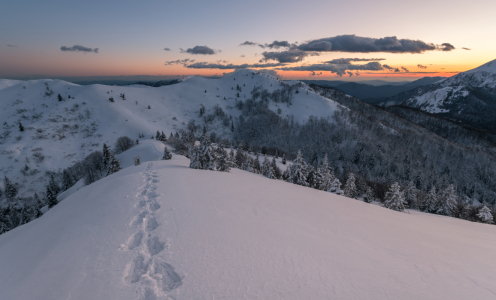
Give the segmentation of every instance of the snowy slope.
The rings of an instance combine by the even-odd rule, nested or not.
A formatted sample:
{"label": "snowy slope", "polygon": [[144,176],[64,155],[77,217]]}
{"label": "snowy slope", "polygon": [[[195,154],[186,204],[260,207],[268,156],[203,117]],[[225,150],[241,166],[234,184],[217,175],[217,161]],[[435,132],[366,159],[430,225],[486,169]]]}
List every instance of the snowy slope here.
{"label": "snowy slope", "polygon": [[[271,91],[281,89],[281,82],[273,76],[248,70],[242,70],[219,79],[188,78],[177,84],[159,87],[149,87],[141,85],[128,87],[97,85],[81,86],[58,80],[37,80],[18,82],[4,80],[0,81],[0,103],[3,108],[0,112],[1,127],[0,132],[0,173],[9,177],[14,182],[20,185],[20,196],[31,196],[35,192],[40,192],[46,182],[45,172],[60,170],[81,159],[93,151],[102,149],[103,142],[112,147],[119,136],[127,135],[135,140],[143,132],[146,139],[155,134],[156,130],[164,131],[167,135],[186,126],[189,120],[193,119],[202,126],[203,120],[199,116],[200,105],[204,105],[208,115],[216,104],[227,114],[237,118],[239,111],[235,106],[237,85],[241,87],[240,99],[244,100],[250,97],[250,92],[254,86],[261,86]],[[296,121],[306,121],[310,115],[330,117],[339,105],[334,102],[302,88],[302,92],[295,94],[290,107],[284,104],[271,104],[270,108],[274,110],[280,109],[282,115],[294,115]],[[231,134],[230,128],[223,126],[219,120],[209,126],[209,130],[226,137]],[[19,131],[19,121],[25,127],[24,133]],[[24,176],[21,171],[26,165],[29,169]],[[56,97],[60,93],[64,100],[59,102]],[[53,91],[52,96],[46,96],[46,91]],[[121,93],[125,95],[126,101],[120,98]],[[114,98],[114,103],[109,101],[110,96]]]}
{"label": "snowy slope", "polygon": [[452,218],[420,213],[401,213],[328,193],[266,178],[236,169],[229,173],[189,169],[185,157],[175,156],[169,161],[157,161],[130,167],[86,187],[67,198],[40,218],[0,236],[0,288],[2,299],[226,299],[493,299],[496,292],[496,263],[493,258],[496,248],[496,231],[494,226],[468,222]]}
{"label": "snowy slope", "polygon": [[426,91],[422,88],[418,88],[418,94],[406,100],[405,105],[419,108],[428,112],[435,113],[446,112],[459,113],[463,108],[463,102],[467,102],[468,98],[474,93],[473,97],[477,97],[477,90],[493,92],[496,87],[496,59],[481,66],[446,79],[427,87]]}

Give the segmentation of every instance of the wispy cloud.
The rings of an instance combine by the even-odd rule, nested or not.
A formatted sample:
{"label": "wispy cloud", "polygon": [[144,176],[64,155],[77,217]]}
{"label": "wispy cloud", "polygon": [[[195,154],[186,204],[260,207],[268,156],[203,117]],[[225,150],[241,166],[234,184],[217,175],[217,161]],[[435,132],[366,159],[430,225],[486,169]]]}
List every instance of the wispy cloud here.
{"label": "wispy cloud", "polygon": [[19,47],[17,45],[7,44],[7,47],[11,47],[14,48]]}
{"label": "wispy cloud", "polygon": [[286,64],[276,63],[270,63],[264,64],[260,63],[252,64],[226,64],[214,63],[200,62],[196,62],[198,63],[193,63],[188,65],[184,65],[188,68],[197,69],[235,69],[256,68],[266,68],[283,66]]}
{"label": "wispy cloud", "polygon": [[77,45],[75,45],[71,47],[64,46],[60,47],[60,50],[66,52],[83,52],[98,53],[99,49],[100,48],[90,48],[79,45],[75,44]]}
{"label": "wispy cloud", "polygon": [[171,51],[171,49],[167,47],[162,50],[168,51]]}
{"label": "wispy cloud", "polygon": [[335,73],[340,76],[345,75],[347,70],[356,70],[354,71],[361,70],[377,71],[385,69],[380,63],[376,62],[368,62],[370,63],[360,65],[348,64],[326,64],[328,63],[320,64],[316,64],[300,66],[289,67],[277,68],[278,70],[291,71],[309,71],[314,72],[319,71],[323,71]]}
{"label": "wispy cloud", "polygon": [[423,64],[418,64],[417,67],[421,69],[427,69],[427,66],[421,65]]}

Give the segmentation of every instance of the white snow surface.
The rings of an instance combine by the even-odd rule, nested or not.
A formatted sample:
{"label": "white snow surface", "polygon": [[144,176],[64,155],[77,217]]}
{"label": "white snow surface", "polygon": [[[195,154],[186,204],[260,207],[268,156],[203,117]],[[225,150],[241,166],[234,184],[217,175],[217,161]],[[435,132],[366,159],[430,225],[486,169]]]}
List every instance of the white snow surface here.
{"label": "white snow surface", "polygon": [[470,70],[463,73],[470,73],[482,71],[496,74],[496,59],[495,59],[480,66],[471,70]]}
{"label": "white snow surface", "polygon": [[410,214],[397,212],[355,200],[234,169],[230,173],[189,169],[189,159],[174,154],[172,160],[147,162],[127,168],[77,191],[38,219],[0,236],[0,290],[2,299],[104,299],[108,300],[147,299],[381,299],[494,299],[496,294],[496,227],[442,216],[414,212]]}
{"label": "white snow surface", "polygon": [[[200,126],[205,123],[199,115],[200,106],[204,105],[207,114],[212,113],[215,105],[219,105],[226,114],[238,117],[241,111],[235,108],[237,85],[241,86],[240,99],[245,100],[251,97],[250,93],[254,86],[261,86],[271,92],[282,88],[280,79],[265,73],[259,73],[252,70],[241,70],[218,79],[209,79],[197,77],[187,78],[177,84],[159,87],[137,86],[114,86],[96,85],[82,86],[59,80],[48,79],[25,81],[0,80],[0,121],[0,173],[9,177],[11,181],[19,185],[19,197],[31,197],[35,192],[42,193],[47,182],[46,171],[59,171],[82,159],[91,152],[102,149],[104,142],[112,148],[117,138],[124,135],[136,140],[140,133],[144,133],[146,141],[159,130],[167,135],[186,126],[189,120],[194,119]],[[331,117],[340,104],[316,94],[304,85],[294,97],[291,105],[270,103],[270,108],[276,111],[281,108],[281,115],[294,115],[295,121],[306,122],[311,115],[319,117]],[[230,137],[230,127],[224,127],[218,119],[209,125],[209,131],[214,131],[221,137]],[[54,92],[51,96],[45,96],[46,85]],[[21,171],[27,164],[30,173],[24,176]],[[19,131],[19,121],[25,127],[24,133]],[[59,93],[63,97],[63,101],[56,100]],[[110,96],[114,98],[114,103],[109,101]],[[126,100],[119,98],[124,93]]]}

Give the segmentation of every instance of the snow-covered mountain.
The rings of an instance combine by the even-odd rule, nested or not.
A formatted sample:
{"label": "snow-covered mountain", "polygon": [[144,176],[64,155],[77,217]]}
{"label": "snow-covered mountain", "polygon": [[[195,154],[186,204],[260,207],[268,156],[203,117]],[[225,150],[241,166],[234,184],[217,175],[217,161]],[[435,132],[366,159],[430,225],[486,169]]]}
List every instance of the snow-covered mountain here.
{"label": "snow-covered mountain", "polygon": [[420,109],[427,112],[440,115],[450,119],[459,121],[477,128],[493,130],[496,130],[495,115],[496,117],[496,59],[476,68],[456,75],[433,84],[417,88],[397,95],[384,101],[381,105],[388,106],[400,104],[406,106]]}
{"label": "snow-covered mountain", "polygon": [[[179,129],[185,129],[189,120],[196,120],[201,126],[200,108],[204,105],[205,115],[211,114],[220,108],[226,115],[223,121],[217,119],[210,123],[208,130],[222,136],[230,134],[230,121],[225,119],[229,116],[236,117],[241,113],[235,107],[237,99],[246,100],[255,86],[260,86],[271,92],[282,88],[288,84],[268,74],[247,70],[242,70],[219,79],[209,79],[196,77],[188,78],[177,84],[158,87],[151,87],[143,85],[125,86],[112,86],[98,85],[82,86],[59,80],[38,80],[24,81],[0,80],[0,102],[3,109],[0,112],[0,172],[18,185],[21,197],[31,196],[36,192],[42,192],[47,180],[46,171],[59,171],[84,157],[95,150],[101,150],[104,143],[112,147],[119,136],[127,136],[137,140],[142,133],[148,140],[158,130],[168,134]],[[270,103],[269,108],[283,115],[294,115],[296,121],[306,121],[309,116],[331,116],[339,104],[314,93],[303,84],[300,93],[293,92],[291,105],[280,103]],[[20,131],[20,123],[24,130]],[[58,99],[59,93],[63,99]]]}
{"label": "snow-covered mountain", "polygon": [[[189,159],[176,155],[169,161],[151,161],[127,168],[79,190],[39,218],[0,236],[0,290],[2,299],[147,299],[382,299],[493,299],[496,292],[495,273],[496,230],[494,226],[416,212],[401,213],[351,199],[234,169],[230,173],[189,169]],[[151,141],[159,154],[164,147],[162,143]]]}

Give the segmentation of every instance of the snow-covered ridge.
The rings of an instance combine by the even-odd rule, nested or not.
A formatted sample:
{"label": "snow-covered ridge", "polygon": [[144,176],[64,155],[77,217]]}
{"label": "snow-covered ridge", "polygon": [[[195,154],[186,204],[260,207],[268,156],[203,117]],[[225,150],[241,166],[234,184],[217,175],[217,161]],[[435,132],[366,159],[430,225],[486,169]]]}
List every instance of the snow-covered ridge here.
{"label": "snow-covered ridge", "polygon": [[[249,70],[241,70],[219,79],[210,79],[195,77],[188,78],[177,84],[159,87],[135,86],[114,86],[96,85],[82,86],[59,80],[0,81],[0,104],[3,108],[0,112],[0,173],[9,177],[11,181],[20,185],[20,197],[28,197],[42,190],[45,183],[46,171],[58,171],[96,150],[101,150],[104,142],[112,147],[117,138],[124,135],[137,139],[142,132],[148,140],[157,130],[164,131],[167,135],[185,127],[190,119],[196,120],[199,125],[205,123],[199,113],[201,105],[205,106],[206,114],[211,113],[217,105],[229,116],[236,118],[241,113],[235,107],[236,99],[247,100],[253,87],[260,86],[271,92],[282,88],[282,82],[274,76]],[[319,117],[327,117],[332,115],[339,105],[302,87],[302,92],[293,95],[292,105],[271,103],[269,108],[283,115],[294,115],[296,121],[304,122],[312,115]],[[209,131],[228,137],[232,132],[218,120],[208,125]],[[23,125],[24,131],[20,132],[19,123]],[[58,94],[62,96],[62,101],[58,101]]]}
{"label": "snow-covered ridge", "polygon": [[493,299],[496,289],[493,277],[496,264],[492,256],[496,250],[496,232],[492,226],[441,216],[415,212],[401,213],[351,199],[234,169],[230,173],[189,169],[189,159],[175,155],[168,161],[157,161],[129,167],[80,190],[67,198],[40,218],[0,236],[0,288],[3,299],[94,299],[121,300],[134,299],[326,299],[330,297],[334,299]]}

